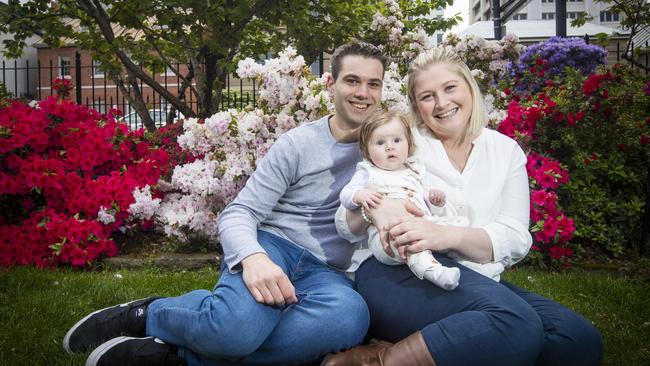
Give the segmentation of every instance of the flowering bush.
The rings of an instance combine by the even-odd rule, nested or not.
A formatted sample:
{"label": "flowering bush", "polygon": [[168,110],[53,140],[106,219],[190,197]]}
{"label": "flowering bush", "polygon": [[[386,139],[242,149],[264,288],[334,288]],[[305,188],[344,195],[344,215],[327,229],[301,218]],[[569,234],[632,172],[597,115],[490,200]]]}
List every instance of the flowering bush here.
{"label": "flowering bush", "polygon": [[[533,190],[530,201],[533,205],[532,216],[536,242],[548,237],[545,231],[550,224],[559,226],[557,243],[566,243],[563,232],[575,229],[574,249],[607,254],[615,256],[632,247],[633,237],[640,227],[645,201],[644,189],[650,155],[648,146],[650,103],[643,89],[645,82],[628,68],[616,64],[611,70],[602,69],[598,72],[584,75],[581,71],[569,68],[561,82],[545,81],[542,91],[528,98],[510,101],[509,114],[499,125],[500,131],[516,138],[531,150],[542,151],[549,157],[563,162],[562,166],[554,165],[551,169],[540,168],[551,173],[549,177],[530,175],[533,186],[548,178],[546,194]],[[575,223],[545,220],[543,227],[538,225],[540,216],[535,210],[535,206],[551,203],[551,213],[556,202],[562,202],[567,215],[574,219]],[[566,248],[548,251],[552,259],[559,259],[563,254],[574,253]],[[571,180],[564,179],[564,167],[571,172]],[[540,162],[539,158],[531,154],[528,161]],[[556,193],[549,194],[548,189],[556,189]]]}
{"label": "flowering bush", "polygon": [[518,61],[523,48],[515,34],[508,34],[499,41],[488,41],[480,37],[469,35],[462,39],[455,35],[451,34],[446,37],[443,45],[453,47],[454,51],[459,54],[471,70],[483,93],[488,93],[493,88],[498,86],[500,80],[507,76],[507,65]]}
{"label": "flowering bush", "polygon": [[50,97],[42,101],[34,108],[16,101],[0,111],[0,234],[0,265],[32,264],[40,267],[65,263],[77,267],[83,267],[101,256],[114,256],[118,251],[110,234],[119,229],[125,230],[136,223],[129,219],[128,209],[134,200],[132,192],[137,188],[157,184],[159,177],[169,169],[170,155],[162,149],[154,148],[143,140],[143,131],[129,132],[127,127],[114,121],[113,112],[103,115],[65,100]]}
{"label": "flowering bush", "polygon": [[582,38],[573,38],[552,37],[546,41],[537,43],[528,47],[517,63],[511,63],[511,76],[515,78],[516,90],[521,92],[533,94],[540,90],[544,85],[545,80],[565,75],[565,68],[571,68],[577,70],[586,75],[595,71],[598,66],[606,64],[607,51],[600,46],[587,44]]}
{"label": "flowering bush", "polygon": [[60,78],[56,78],[52,83],[52,89],[57,97],[61,99],[68,99],[72,90],[72,85],[70,79]]}

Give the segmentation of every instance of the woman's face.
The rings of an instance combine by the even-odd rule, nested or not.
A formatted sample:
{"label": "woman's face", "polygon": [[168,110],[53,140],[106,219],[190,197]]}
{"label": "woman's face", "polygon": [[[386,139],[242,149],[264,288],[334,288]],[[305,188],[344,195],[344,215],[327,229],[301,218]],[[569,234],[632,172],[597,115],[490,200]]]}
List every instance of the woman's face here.
{"label": "woman's face", "polygon": [[453,71],[453,66],[446,64],[436,64],[420,72],[416,75],[414,87],[414,95],[420,115],[425,124],[430,128],[435,135],[442,139],[459,138],[463,135],[468,125],[472,110],[472,96],[469,86],[460,75]]}

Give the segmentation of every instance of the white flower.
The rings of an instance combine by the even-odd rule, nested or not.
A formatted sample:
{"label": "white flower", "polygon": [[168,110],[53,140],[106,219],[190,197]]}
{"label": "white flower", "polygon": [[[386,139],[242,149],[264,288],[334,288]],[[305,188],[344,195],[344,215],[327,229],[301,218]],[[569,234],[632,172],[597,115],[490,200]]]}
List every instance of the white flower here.
{"label": "white flower", "polygon": [[98,220],[105,225],[111,224],[111,223],[115,222],[115,210],[112,209],[108,210],[103,206],[100,206],[100,208],[98,212]]}
{"label": "white flower", "polygon": [[156,213],[160,205],[161,199],[157,198],[153,200],[151,189],[149,185],[147,185],[141,189],[136,187],[132,193],[135,200],[135,202],[130,205],[128,209],[129,214],[134,217],[142,219],[147,220],[151,219]]}
{"label": "white flower", "polygon": [[261,66],[251,58],[246,58],[243,60],[239,61],[237,70],[236,71],[237,75],[241,78],[253,78],[259,75],[261,70]]}
{"label": "white flower", "polygon": [[470,72],[473,77],[477,79],[484,79],[485,75],[485,74],[482,70],[476,69],[474,69]]}

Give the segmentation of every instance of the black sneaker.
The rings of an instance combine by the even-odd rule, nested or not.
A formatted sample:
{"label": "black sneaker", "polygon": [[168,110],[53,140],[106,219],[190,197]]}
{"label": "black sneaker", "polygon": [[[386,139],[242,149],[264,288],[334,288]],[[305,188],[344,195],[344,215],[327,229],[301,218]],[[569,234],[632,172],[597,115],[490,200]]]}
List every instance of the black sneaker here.
{"label": "black sneaker", "polygon": [[63,340],[63,347],[69,353],[86,351],[92,346],[99,344],[116,337],[123,335],[142,337],[146,336],[146,323],[147,305],[160,297],[151,297],[98,310],[88,315],[79,321],[68,331]]}
{"label": "black sneaker", "polygon": [[185,366],[187,365],[184,359],[177,355],[175,348],[154,337],[137,338],[133,337],[117,337],[106,342],[97,347],[89,356],[84,366],[113,366],[117,365],[140,366]]}

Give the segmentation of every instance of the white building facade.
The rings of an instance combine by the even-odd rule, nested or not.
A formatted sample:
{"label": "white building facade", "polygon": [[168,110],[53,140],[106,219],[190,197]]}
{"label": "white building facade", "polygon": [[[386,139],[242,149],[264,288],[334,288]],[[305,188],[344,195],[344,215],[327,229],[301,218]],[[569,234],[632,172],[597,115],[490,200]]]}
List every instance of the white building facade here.
{"label": "white building facade", "polygon": [[[566,7],[567,19],[575,19],[583,13],[587,13],[594,18],[588,22],[595,24],[620,29],[620,22],[624,14],[610,12],[608,9],[610,5],[597,2],[593,0],[566,0]],[[512,20],[554,20],[556,15],[555,12],[555,0],[531,0],[528,4],[521,9],[513,16]],[[488,21],[492,20],[491,7],[491,0],[469,0],[469,23],[472,24],[479,21]],[[500,3],[505,4],[504,0]]]}

